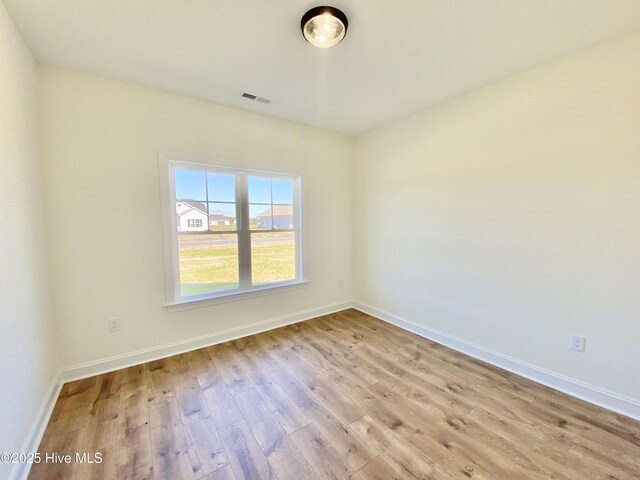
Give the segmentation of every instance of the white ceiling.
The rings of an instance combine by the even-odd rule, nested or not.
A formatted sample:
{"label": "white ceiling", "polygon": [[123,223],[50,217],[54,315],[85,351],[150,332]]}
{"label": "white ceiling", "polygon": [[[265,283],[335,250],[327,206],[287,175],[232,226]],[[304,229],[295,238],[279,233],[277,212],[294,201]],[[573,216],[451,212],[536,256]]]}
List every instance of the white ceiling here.
{"label": "white ceiling", "polygon": [[[381,124],[574,51],[640,30],[640,0],[337,0],[329,3],[345,11],[350,23],[346,39],[336,47],[325,50],[312,47],[303,38],[298,24],[305,10],[324,2],[291,0],[3,0],[6,7],[39,62],[97,74],[188,95],[239,108],[347,134],[357,134]],[[273,100],[269,106],[240,98],[245,91]]]}

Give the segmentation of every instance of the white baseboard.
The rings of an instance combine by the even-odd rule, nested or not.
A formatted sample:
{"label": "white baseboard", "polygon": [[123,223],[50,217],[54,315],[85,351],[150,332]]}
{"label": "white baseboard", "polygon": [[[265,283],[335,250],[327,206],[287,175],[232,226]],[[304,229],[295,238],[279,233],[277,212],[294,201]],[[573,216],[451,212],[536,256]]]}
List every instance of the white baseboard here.
{"label": "white baseboard", "polygon": [[349,308],[353,305],[351,301],[328,305],[247,325],[168,344],[163,345],[125,354],[67,367],[62,369],[62,378],[64,382],[76,380],[136,365],[232,340],[259,333]]}
{"label": "white baseboard", "polygon": [[478,359],[572,396],[607,409],[635,419],[640,421],[640,403],[636,400],[565,376],[469,342],[439,331],[423,326],[363,303],[355,301],[352,307],[379,319]]}
{"label": "white baseboard", "polygon": [[[40,444],[43,435],[64,382],[62,380],[61,370],[59,368],[55,373],[50,385],[43,398],[40,406],[20,451],[21,453],[36,452]],[[27,479],[31,468],[31,464],[15,464],[9,476],[9,480],[22,480]]]}

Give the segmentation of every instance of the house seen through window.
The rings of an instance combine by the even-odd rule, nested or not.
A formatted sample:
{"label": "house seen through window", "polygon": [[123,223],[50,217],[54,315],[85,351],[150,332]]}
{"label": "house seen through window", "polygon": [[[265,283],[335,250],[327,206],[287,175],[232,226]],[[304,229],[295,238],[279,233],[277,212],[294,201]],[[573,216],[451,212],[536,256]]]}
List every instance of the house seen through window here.
{"label": "house seen through window", "polygon": [[248,291],[297,282],[301,280],[299,197],[299,176],[239,170],[213,166],[169,161],[169,209],[174,219],[171,235],[173,268],[172,289],[173,303]]}

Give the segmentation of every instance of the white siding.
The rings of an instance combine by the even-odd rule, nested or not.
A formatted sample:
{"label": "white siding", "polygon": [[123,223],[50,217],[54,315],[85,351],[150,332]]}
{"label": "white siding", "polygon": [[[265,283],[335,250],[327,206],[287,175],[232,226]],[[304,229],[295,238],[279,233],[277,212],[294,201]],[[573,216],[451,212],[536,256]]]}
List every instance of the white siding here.
{"label": "white siding", "polygon": [[[199,210],[191,208],[193,209],[187,211],[178,217],[179,221],[178,223],[179,227],[178,230],[181,232],[195,232],[200,231],[207,230],[207,215]],[[188,221],[192,219],[192,222]]]}

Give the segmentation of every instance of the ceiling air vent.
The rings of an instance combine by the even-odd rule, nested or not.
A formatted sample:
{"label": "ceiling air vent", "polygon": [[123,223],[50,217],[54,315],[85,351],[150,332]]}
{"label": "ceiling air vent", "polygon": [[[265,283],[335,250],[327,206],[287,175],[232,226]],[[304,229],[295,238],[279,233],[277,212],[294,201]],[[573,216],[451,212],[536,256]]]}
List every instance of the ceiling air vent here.
{"label": "ceiling air vent", "polygon": [[245,92],[241,96],[250,100],[254,100],[262,103],[267,104],[271,103],[271,100],[264,98],[251,94]]}

